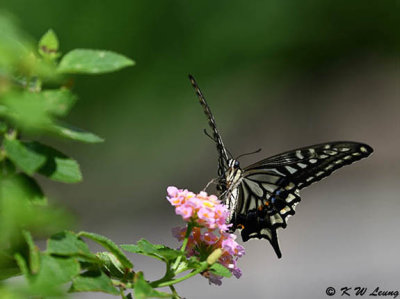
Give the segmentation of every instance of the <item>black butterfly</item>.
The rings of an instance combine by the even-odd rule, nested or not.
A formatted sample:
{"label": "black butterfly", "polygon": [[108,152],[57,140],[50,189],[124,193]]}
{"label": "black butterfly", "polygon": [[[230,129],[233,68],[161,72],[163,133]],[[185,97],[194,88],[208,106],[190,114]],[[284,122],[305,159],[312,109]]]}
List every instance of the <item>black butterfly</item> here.
{"label": "black butterfly", "polygon": [[295,207],[300,201],[299,190],[329,175],[335,170],[356,161],[369,156],[374,150],[368,145],[351,141],[337,142],[331,142],[304,147],[276,155],[262,160],[243,169],[240,168],[239,163],[226,149],[216,126],[215,120],[207,103],[194,78],[189,74],[190,80],[203,107],[213,133],[211,137],[216,143],[219,155],[218,180],[217,188],[220,193],[220,198],[228,206],[231,213],[229,221],[232,225],[232,232],[240,228],[243,241],[247,241],[251,238],[264,238],[269,240],[279,259],[281,254],[278,242],[277,231],[279,227],[286,228],[288,217],[295,214]]}

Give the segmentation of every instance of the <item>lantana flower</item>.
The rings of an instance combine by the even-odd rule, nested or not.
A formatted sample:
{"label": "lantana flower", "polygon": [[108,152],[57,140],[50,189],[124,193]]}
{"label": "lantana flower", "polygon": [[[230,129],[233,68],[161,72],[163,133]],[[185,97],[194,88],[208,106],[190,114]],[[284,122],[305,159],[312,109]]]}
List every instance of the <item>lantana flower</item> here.
{"label": "lantana flower", "polygon": [[[186,257],[197,256],[201,260],[205,260],[213,252],[218,249],[222,249],[222,253],[217,262],[226,267],[238,279],[241,275],[241,271],[237,265],[237,259],[245,254],[244,248],[235,241],[236,236],[228,232],[230,225],[225,222],[229,215],[229,209],[214,195],[209,195],[203,191],[198,194],[171,186],[167,190],[168,195],[167,199],[175,208],[176,214],[182,216],[183,220],[190,224],[190,233],[186,248]],[[173,236],[180,241],[185,239],[189,224],[185,227],[178,227],[173,229]],[[209,283],[218,285],[222,284],[221,277],[207,271],[202,273],[203,276],[209,279]]]}

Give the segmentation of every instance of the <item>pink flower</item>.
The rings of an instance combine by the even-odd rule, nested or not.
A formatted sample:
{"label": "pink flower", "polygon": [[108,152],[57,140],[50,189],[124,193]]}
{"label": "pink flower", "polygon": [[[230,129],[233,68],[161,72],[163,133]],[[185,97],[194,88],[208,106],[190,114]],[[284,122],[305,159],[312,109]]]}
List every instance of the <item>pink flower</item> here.
{"label": "pink flower", "polygon": [[203,241],[209,245],[211,245],[217,242],[219,238],[219,237],[211,232],[206,232],[200,237],[202,241]]}
{"label": "pink flower", "polygon": [[[183,220],[190,223],[192,229],[187,241],[186,252],[187,257],[196,256],[201,260],[205,260],[213,252],[217,249],[222,249],[222,254],[217,262],[229,269],[233,275],[238,279],[241,275],[241,271],[237,266],[237,259],[244,255],[244,248],[235,241],[236,235],[228,233],[231,224],[227,224],[227,219],[229,215],[229,210],[215,195],[208,195],[203,191],[198,194],[185,190],[179,189],[175,187],[168,187],[167,191],[168,193],[167,199],[175,208],[175,214],[182,216]],[[209,279],[210,284],[220,285],[222,278],[207,271],[201,274]],[[188,228],[184,228],[173,228],[173,235],[180,241],[184,240]]]}
{"label": "pink flower", "polygon": [[208,272],[204,272],[203,274],[204,278],[205,276],[209,281],[210,286],[212,284],[218,285],[218,286],[222,284],[222,279],[221,281],[222,277],[220,276],[218,276],[207,271]]}
{"label": "pink flower", "polygon": [[242,274],[242,273],[241,269],[240,269],[236,267],[235,268],[231,270],[232,274],[237,278],[240,278]]}
{"label": "pink flower", "polygon": [[188,220],[192,217],[193,213],[193,208],[188,205],[184,204],[186,205],[181,205],[176,208],[176,214],[180,215],[184,218],[183,219],[187,221]]}
{"label": "pink flower", "polygon": [[214,218],[215,214],[211,209],[207,208],[201,208],[198,212],[198,218],[203,221],[199,223],[205,222],[204,223],[208,224],[207,226],[211,228],[214,228],[215,219]]}
{"label": "pink flower", "polygon": [[179,192],[179,191],[176,187],[172,186],[169,186],[167,189],[168,197],[175,197]]}

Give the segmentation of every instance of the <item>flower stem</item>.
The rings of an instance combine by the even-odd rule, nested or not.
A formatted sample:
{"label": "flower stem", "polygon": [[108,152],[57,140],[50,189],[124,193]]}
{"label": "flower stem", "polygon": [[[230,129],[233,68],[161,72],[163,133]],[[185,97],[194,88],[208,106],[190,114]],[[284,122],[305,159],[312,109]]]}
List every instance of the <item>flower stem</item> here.
{"label": "flower stem", "polygon": [[172,292],[173,298],[175,299],[179,299],[180,297],[176,291],[176,290],[173,285],[170,285],[169,287]]}
{"label": "flower stem", "polygon": [[198,274],[205,271],[209,266],[207,262],[203,262],[200,267],[195,270],[196,271],[191,272],[184,276],[183,277],[168,281],[163,282],[161,281],[158,282],[156,281],[150,284],[155,288],[161,287],[170,286],[185,280]]}
{"label": "flower stem", "polygon": [[[183,254],[184,253],[189,239],[189,237],[191,233],[193,226],[193,224],[192,223],[188,223],[187,229],[186,231],[185,238],[184,238],[182,246],[180,250]],[[181,262],[182,256],[183,255],[179,256],[175,262],[172,267],[173,270],[176,270]]]}

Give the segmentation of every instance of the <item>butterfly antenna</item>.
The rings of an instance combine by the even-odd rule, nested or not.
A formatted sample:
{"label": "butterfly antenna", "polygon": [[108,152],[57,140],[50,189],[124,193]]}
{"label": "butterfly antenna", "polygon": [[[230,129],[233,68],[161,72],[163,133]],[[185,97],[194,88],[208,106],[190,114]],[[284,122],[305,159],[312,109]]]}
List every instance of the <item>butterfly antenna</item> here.
{"label": "butterfly antenna", "polygon": [[206,191],[208,187],[212,184],[216,184],[217,183],[219,179],[217,178],[213,178],[212,180],[208,182],[206,186],[204,187],[202,191]]}
{"label": "butterfly antenna", "polygon": [[259,148],[258,150],[251,152],[242,154],[238,156],[235,160],[238,160],[239,158],[244,156],[253,154],[261,152],[262,148]]}
{"label": "butterfly antenna", "polygon": [[209,124],[213,132],[213,138],[212,138],[217,145],[217,148],[220,154],[220,158],[225,160],[226,162],[229,158],[227,152],[220,135],[217,129],[215,120],[212,114],[211,110],[206,101],[204,96],[201,91],[196,81],[193,76],[189,74],[189,78],[192,85],[195,90],[200,102],[208,119]]}

